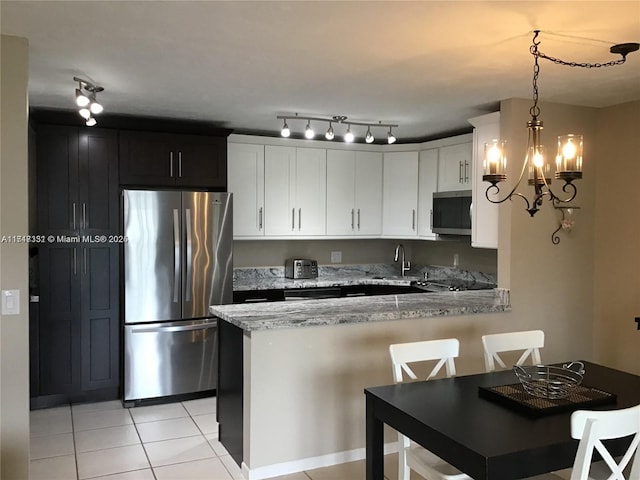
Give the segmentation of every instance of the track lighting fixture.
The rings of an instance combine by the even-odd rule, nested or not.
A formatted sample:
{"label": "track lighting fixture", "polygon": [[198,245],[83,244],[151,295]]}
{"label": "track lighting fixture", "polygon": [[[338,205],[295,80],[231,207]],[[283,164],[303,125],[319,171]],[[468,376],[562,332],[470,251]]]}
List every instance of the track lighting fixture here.
{"label": "track lighting fixture", "polygon": [[101,113],[104,109],[102,105],[98,102],[96,97],[97,93],[102,92],[104,88],[86,80],[81,79],[77,77],[73,77],[74,81],[78,82],[78,87],[75,91],[76,97],[76,103],[79,108],[80,106],[79,113],[86,121],[86,126],[94,126],[97,122],[93,116]]}
{"label": "track lighting fixture", "polygon": [[328,140],[333,140],[335,135],[334,132],[334,131],[330,121],[329,123],[329,127],[325,135],[325,138]]}
{"label": "track lighting fixture", "polygon": [[289,137],[291,132],[290,131],[290,130],[285,118],[284,123],[281,132],[281,136],[287,138]]}
{"label": "track lighting fixture", "polygon": [[297,113],[292,115],[280,115],[275,118],[283,120],[283,126],[280,133],[282,137],[290,137],[291,133],[286,120],[304,120],[307,122],[304,134],[305,138],[310,139],[314,138],[315,133],[310,124],[311,121],[318,122],[327,122],[329,126],[325,134],[326,140],[332,140],[336,137],[332,124],[334,123],[346,125],[347,129],[343,137],[344,141],[350,143],[355,141],[356,134],[352,130],[351,126],[357,126],[368,127],[364,136],[366,143],[373,143],[376,139],[371,129],[376,127],[389,128],[388,143],[395,143],[396,137],[391,133],[391,129],[399,126],[396,124],[383,123],[380,121],[376,123],[352,121],[348,121],[346,116],[338,115],[329,118],[310,116],[298,116]]}
{"label": "track lighting fixture", "polygon": [[371,134],[370,126],[367,130],[367,132],[365,138],[366,143],[373,143],[375,139],[372,133]]}
{"label": "track lighting fixture", "polygon": [[391,126],[390,125],[389,130],[387,137],[387,140],[388,144],[392,144],[396,142],[397,139],[396,138],[393,134],[391,130]]}
{"label": "track lighting fixture", "polygon": [[309,139],[313,139],[315,135],[315,133],[313,129],[312,129],[310,125],[310,121],[309,120],[305,129],[305,138]]}
{"label": "track lighting fixture", "polygon": [[[533,79],[533,104],[529,111],[532,119],[527,122],[528,136],[528,143],[521,172],[515,185],[503,199],[493,200],[489,194],[496,195],[500,192],[499,183],[507,180],[506,170],[507,160],[504,141],[494,140],[485,145],[484,171],[483,180],[491,184],[484,193],[488,201],[498,204],[519,196],[526,204],[526,209],[532,218],[542,205],[544,197],[548,198],[556,210],[562,213],[561,226],[552,233],[552,243],[557,245],[560,241],[557,232],[570,221],[573,228],[572,212],[579,207],[565,206],[576,197],[577,187],[571,182],[582,177],[583,136],[578,134],[558,136],[555,179],[565,181],[562,190],[567,196],[563,198],[559,197],[549,188],[552,181],[551,162],[547,161],[545,148],[542,142],[541,133],[543,129],[543,122],[539,119],[540,111],[538,104],[538,80],[540,68],[538,62],[541,57],[560,65],[575,67],[592,68],[608,67],[623,64],[626,59],[626,55],[640,48],[639,43],[628,43],[611,46],[610,53],[621,54],[623,58],[605,63],[587,63],[569,62],[541,53],[538,47],[540,43],[538,39],[540,31],[536,30],[529,51],[534,56]],[[533,196],[530,201],[525,194],[516,191],[524,178],[525,172],[528,173],[528,184],[534,188]]]}

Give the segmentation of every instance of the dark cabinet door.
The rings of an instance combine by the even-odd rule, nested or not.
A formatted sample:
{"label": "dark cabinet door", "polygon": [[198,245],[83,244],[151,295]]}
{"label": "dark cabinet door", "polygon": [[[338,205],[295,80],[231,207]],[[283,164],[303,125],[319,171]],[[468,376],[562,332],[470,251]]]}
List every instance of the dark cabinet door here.
{"label": "dark cabinet door", "polygon": [[80,228],[84,235],[116,234],[119,229],[118,164],[118,155],[117,132],[109,130],[85,129],[79,132],[79,192],[78,211]]}
{"label": "dark cabinet door", "polygon": [[124,131],[120,133],[119,147],[120,167],[120,184],[125,186],[190,187],[226,189],[226,138],[200,135],[167,134],[163,133]]}
{"label": "dark cabinet door", "polygon": [[175,184],[174,173],[178,167],[178,159],[172,150],[172,135],[166,135],[157,133],[129,131],[121,131],[119,140],[120,184],[125,185],[153,185],[158,186]]}
{"label": "dark cabinet door", "polygon": [[176,185],[213,188],[226,188],[227,183],[226,158],[226,138],[189,136],[187,140],[183,139],[175,146],[179,157],[179,168],[175,179]]}
{"label": "dark cabinet door", "polygon": [[80,338],[82,362],[82,391],[119,386],[119,293],[118,289],[119,269],[119,245],[115,243],[100,243],[98,244],[83,244],[80,275],[81,279],[81,313],[82,321]]}
{"label": "dark cabinet door", "polygon": [[56,126],[47,126],[38,129],[36,154],[37,158],[37,176],[38,218],[39,234],[52,235],[77,233],[79,229],[79,217],[80,209],[78,191],[78,137],[76,128]]}
{"label": "dark cabinet door", "polygon": [[39,395],[48,395],[71,394],[79,389],[79,378],[80,360],[79,343],[74,340],[80,337],[80,294],[78,276],[78,245],[70,244],[52,243],[41,249],[39,257],[40,268],[39,362]]}

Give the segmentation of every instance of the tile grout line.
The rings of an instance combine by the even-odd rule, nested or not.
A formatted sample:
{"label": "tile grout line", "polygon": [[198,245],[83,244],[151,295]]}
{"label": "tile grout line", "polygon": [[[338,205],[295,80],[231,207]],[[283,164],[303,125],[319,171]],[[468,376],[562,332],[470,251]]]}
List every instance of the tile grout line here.
{"label": "tile grout line", "polygon": [[131,418],[137,435],[140,441],[140,444],[143,450],[145,457],[146,458],[154,480],[158,480],[157,479],[156,473],[148,455],[145,445],[142,439],[138,429],[138,425],[134,417],[131,412],[131,408],[126,408]]}
{"label": "tile grout line", "polygon": [[71,404],[69,404],[69,408],[71,420],[72,436],[73,441],[74,459],[76,475],[76,480],[80,480],[79,474],[78,459],[76,443],[76,437],[73,408]]}

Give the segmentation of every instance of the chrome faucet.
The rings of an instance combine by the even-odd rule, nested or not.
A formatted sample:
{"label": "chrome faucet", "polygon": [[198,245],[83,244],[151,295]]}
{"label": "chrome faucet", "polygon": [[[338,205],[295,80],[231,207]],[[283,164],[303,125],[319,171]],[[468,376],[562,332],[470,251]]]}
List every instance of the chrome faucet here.
{"label": "chrome faucet", "polygon": [[410,261],[406,262],[405,261],[405,253],[404,246],[401,244],[396,245],[394,261],[398,263],[400,252],[401,250],[401,274],[403,278],[405,276],[405,272],[410,270],[411,266]]}

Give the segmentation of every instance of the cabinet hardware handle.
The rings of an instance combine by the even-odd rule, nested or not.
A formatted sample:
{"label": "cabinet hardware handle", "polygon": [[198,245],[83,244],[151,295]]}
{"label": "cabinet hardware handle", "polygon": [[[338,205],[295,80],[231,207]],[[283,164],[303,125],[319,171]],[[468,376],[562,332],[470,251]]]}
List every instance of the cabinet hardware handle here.
{"label": "cabinet hardware handle", "polygon": [[295,208],[292,208],[292,231],[295,230]]}
{"label": "cabinet hardware handle", "polygon": [[463,183],[463,162],[461,161],[459,161],[459,183]]}
{"label": "cabinet hardware handle", "polygon": [[352,230],[354,229],[354,225],[355,221],[354,216],[354,209],[351,209],[351,226]]}
{"label": "cabinet hardware handle", "polygon": [[432,231],[433,229],[433,209],[430,209],[430,227]]}
{"label": "cabinet hardware handle", "polygon": [[299,208],[298,223],[298,229],[301,230],[301,208]]}
{"label": "cabinet hardware handle", "polygon": [[186,240],[186,284],[185,288],[186,292],[185,297],[185,301],[191,301],[191,294],[192,272],[192,234],[191,213],[191,209],[185,209],[185,218]]}
{"label": "cabinet hardware handle", "polygon": [[75,230],[76,228],[76,204],[77,203],[73,202],[72,207],[72,230]]}
{"label": "cabinet hardware handle", "polygon": [[83,272],[85,276],[87,273],[87,247],[83,248]]}
{"label": "cabinet hardware handle", "polygon": [[81,228],[87,229],[88,227],[87,217],[86,212],[87,211],[86,207],[86,203],[83,202],[82,207],[82,223]]}
{"label": "cabinet hardware handle", "polygon": [[170,152],[170,177],[173,177],[173,152]]}
{"label": "cabinet hardware handle", "polygon": [[465,160],[465,183],[468,183],[469,181],[469,167],[470,165],[469,161]]}
{"label": "cabinet hardware handle", "polygon": [[77,252],[76,248],[73,248],[73,274],[76,275],[77,273]]}
{"label": "cabinet hardware handle", "polygon": [[262,230],[263,226],[263,207],[260,207],[259,210],[259,230]]}
{"label": "cabinet hardware handle", "polygon": [[358,230],[360,230],[361,220],[360,208],[359,210],[358,208],[357,213],[357,226]]}
{"label": "cabinet hardware handle", "polygon": [[180,271],[180,235],[179,214],[178,209],[173,209],[174,245],[174,283],[173,302],[178,303],[179,299],[178,299]]}
{"label": "cabinet hardware handle", "polygon": [[181,177],[182,177],[182,151],[178,152],[178,176]]}
{"label": "cabinet hardware handle", "polygon": [[412,211],[412,229],[415,230],[416,226],[416,211],[414,208]]}

